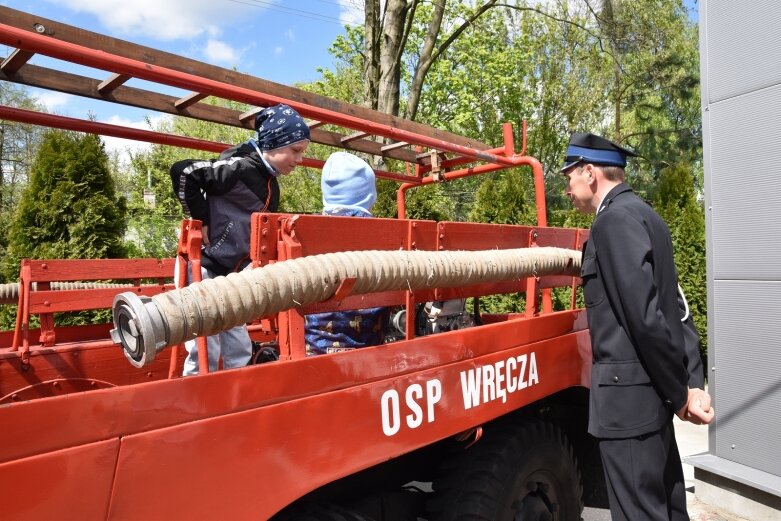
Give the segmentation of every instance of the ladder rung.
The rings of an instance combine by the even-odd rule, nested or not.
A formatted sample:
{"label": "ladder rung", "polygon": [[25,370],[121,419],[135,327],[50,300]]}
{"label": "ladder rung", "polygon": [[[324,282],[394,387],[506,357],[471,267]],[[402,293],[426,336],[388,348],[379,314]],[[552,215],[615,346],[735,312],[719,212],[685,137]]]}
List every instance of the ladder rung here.
{"label": "ladder rung", "polygon": [[384,152],[397,149],[397,148],[401,148],[409,145],[409,142],[400,141],[398,142],[386,145],[381,147],[381,151]]}
{"label": "ladder rung", "polygon": [[341,139],[342,144],[358,139],[368,136],[370,134],[366,132],[358,132],[341,138]]}
{"label": "ladder rung", "polygon": [[8,75],[16,73],[24,64],[26,64],[35,53],[20,49],[15,49],[0,65],[0,70]]}
{"label": "ladder rung", "polygon": [[124,74],[115,73],[105,80],[98,85],[97,89],[100,94],[105,95],[111,92],[129,80],[132,76]]}
{"label": "ladder rung", "polygon": [[194,92],[176,101],[173,105],[178,109],[183,109],[195,104],[209,96],[206,94]]}
{"label": "ladder rung", "polygon": [[439,156],[440,160],[444,160],[446,159],[445,152],[443,151],[435,150],[437,151],[432,150],[430,151],[418,154],[415,156],[417,160],[430,159],[432,158],[432,154],[435,153]]}
{"label": "ladder rung", "polygon": [[257,114],[263,109],[259,107],[240,114],[239,119],[242,123],[246,123],[248,121],[252,121],[254,125],[254,119]]}

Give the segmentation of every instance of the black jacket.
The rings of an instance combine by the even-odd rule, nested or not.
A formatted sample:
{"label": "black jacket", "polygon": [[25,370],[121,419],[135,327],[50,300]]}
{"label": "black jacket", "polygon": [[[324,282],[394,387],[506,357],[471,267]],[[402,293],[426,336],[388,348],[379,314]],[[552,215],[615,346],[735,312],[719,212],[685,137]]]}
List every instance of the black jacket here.
{"label": "black jacket", "polygon": [[593,358],[589,432],[598,438],[626,438],[654,432],[671,419],[671,415],[686,403],[689,385],[699,387],[702,383],[697,337],[691,319],[684,325],[678,295],[678,285],[670,233],[664,221],[624,183],[610,191],[600,207],[583,251],[582,274],[585,301],[592,343]]}
{"label": "black jacket", "polygon": [[227,149],[215,160],[185,160],[175,163],[170,170],[174,191],[182,204],[186,214],[208,226],[209,247],[202,247],[202,265],[219,275],[241,270],[249,263],[250,217],[253,212],[276,212],[279,201],[279,186],[276,178],[270,174],[251,142],[247,142]]}

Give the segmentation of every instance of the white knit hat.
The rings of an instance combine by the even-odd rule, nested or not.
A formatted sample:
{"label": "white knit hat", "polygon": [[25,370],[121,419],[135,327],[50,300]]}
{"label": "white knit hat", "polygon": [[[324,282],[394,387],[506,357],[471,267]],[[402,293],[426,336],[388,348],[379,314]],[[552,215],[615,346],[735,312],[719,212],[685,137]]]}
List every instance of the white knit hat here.
{"label": "white knit hat", "polygon": [[336,208],[358,209],[369,213],[376,200],[375,174],[369,164],[355,155],[345,152],[335,152],[329,156],[322,170],[321,185],[324,210],[327,212]]}

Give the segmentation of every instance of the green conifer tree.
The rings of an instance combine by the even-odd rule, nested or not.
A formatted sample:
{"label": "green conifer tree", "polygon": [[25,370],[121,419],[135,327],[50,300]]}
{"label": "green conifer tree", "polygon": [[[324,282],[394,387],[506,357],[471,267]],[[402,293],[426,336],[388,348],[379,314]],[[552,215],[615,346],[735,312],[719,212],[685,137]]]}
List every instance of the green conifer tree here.
{"label": "green conifer tree", "polygon": [[28,185],[23,192],[9,235],[9,246],[4,268],[10,281],[17,279],[19,262],[23,258],[122,258],[125,254],[123,236],[125,229],[126,204],[124,198],[117,196],[108,165],[108,158],[98,136],[53,130],[45,134],[32,167]]}

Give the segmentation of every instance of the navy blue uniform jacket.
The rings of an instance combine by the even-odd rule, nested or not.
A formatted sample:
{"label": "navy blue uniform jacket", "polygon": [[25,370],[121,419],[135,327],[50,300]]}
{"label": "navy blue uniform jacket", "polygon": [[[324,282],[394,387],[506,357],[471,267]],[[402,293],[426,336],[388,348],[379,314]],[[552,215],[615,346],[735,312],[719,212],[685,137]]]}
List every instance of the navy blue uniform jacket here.
{"label": "navy blue uniform jacket", "polygon": [[687,401],[688,387],[702,387],[702,372],[696,333],[691,322],[683,323],[670,232],[663,220],[625,184],[619,184],[607,194],[598,212],[583,250],[582,271],[583,287],[592,344],[593,359],[589,422],[589,432],[599,438],[628,438],[654,432],[663,426]]}

